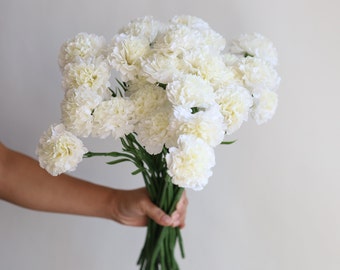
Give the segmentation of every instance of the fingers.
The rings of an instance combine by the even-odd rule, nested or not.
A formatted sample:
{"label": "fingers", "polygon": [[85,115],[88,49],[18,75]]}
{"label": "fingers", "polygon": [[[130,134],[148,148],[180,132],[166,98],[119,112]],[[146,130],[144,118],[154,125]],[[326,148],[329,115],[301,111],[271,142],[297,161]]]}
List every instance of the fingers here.
{"label": "fingers", "polygon": [[174,227],[178,227],[183,228],[185,227],[186,211],[187,212],[188,201],[185,190],[180,200],[177,204],[176,207],[176,209],[171,216],[172,220],[173,218],[173,222],[172,226]]}
{"label": "fingers", "polygon": [[144,210],[146,215],[157,223],[162,226],[171,226],[174,222],[173,218],[168,215],[158,207],[155,205],[150,201],[148,201],[148,202],[145,206]]}
{"label": "fingers", "polygon": [[147,216],[152,219],[158,224],[163,226],[167,226],[183,228],[185,227],[185,221],[187,208],[188,204],[188,200],[186,196],[186,193],[184,192],[180,200],[177,204],[176,206],[176,210],[173,212],[171,216],[168,215],[150,201],[145,205],[144,210]]}

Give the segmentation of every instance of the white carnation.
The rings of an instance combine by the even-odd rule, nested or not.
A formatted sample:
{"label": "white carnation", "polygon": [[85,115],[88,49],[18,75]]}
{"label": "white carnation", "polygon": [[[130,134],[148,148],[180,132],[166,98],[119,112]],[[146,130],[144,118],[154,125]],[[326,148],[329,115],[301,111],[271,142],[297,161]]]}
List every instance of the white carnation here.
{"label": "white carnation", "polygon": [[241,57],[234,54],[228,53],[226,53],[221,55],[222,59],[226,66],[237,66],[237,65],[239,62]]}
{"label": "white carnation", "polygon": [[216,91],[216,101],[219,105],[221,112],[224,117],[224,122],[226,125],[226,130],[227,134],[231,134],[240,128],[241,124],[248,119],[248,115],[251,107],[253,103],[252,97],[248,90],[238,85],[233,85],[226,88],[220,89]]}
{"label": "white carnation", "polygon": [[188,108],[195,107],[206,108],[215,103],[214,97],[215,98],[213,89],[211,85],[206,81],[199,77],[195,75],[186,75],[182,76],[168,84],[166,88],[167,97],[172,104],[176,106],[183,106]]}
{"label": "white carnation", "polygon": [[257,33],[251,34],[242,34],[239,38],[232,41],[230,49],[231,53],[239,54],[244,55],[250,55],[264,60],[275,66],[278,61],[278,56],[277,51],[272,42],[267,38]]}
{"label": "white carnation", "polygon": [[221,143],[223,140],[225,132],[225,126],[222,115],[217,104],[206,110],[195,113],[191,113],[191,111],[186,108],[179,106],[175,107],[174,110],[173,116],[170,120],[169,130],[174,134],[176,134],[176,138],[183,134],[193,135],[201,139],[211,146],[214,147]]}
{"label": "white carnation", "polygon": [[180,67],[183,72],[196,75],[201,77],[205,80],[209,81],[215,89],[219,88],[224,85],[228,84],[230,81],[234,80],[234,74],[233,70],[225,65],[222,58],[220,55],[212,54],[207,51],[199,50],[194,51],[190,51],[186,52],[183,56],[183,61],[187,64]]}
{"label": "white carnation", "polygon": [[104,101],[97,106],[93,113],[93,123],[92,134],[94,137],[105,138],[111,134],[115,139],[119,138],[132,132],[134,128],[134,108],[133,104],[129,99],[120,97],[116,97],[109,100]]}
{"label": "white carnation", "polygon": [[215,156],[212,148],[202,140],[192,135],[183,135],[179,137],[178,144],[178,148],[174,147],[170,148],[166,158],[167,165],[169,174],[172,178],[172,182],[177,185],[184,188],[190,188],[194,190],[201,190],[208,183],[208,179],[212,174],[212,169],[215,165]]}
{"label": "white carnation", "polygon": [[104,37],[86,33],[79,33],[73,38],[65,42],[61,47],[59,57],[59,65],[62,70],[65,66],[65,65],[69,63],[76,62],[80,59],[84,60],[100,58],[105,58],[106,48],[106,42]]}
{"label": "white carnation", "polygon": [[123,34],[115,36],[112,41],[112,45],[109,51],[108,56],[108,60],[111,66],[119,72],[123,81],[128,81],[133,79],[139,74],[140,70],[140,65],[141,59],[149,52],[150,48],[148,39],[142,36],[131,36]]}
{"label": "white carnation", "polygon": [[105,61],[94,61],[96,62],[88,61],[79,61],[81,62],[70,63],[66,65],[63,74],[63,79],[62,83],[65,90],[74,89],[84,86],[92,89],[92,91],[96,91],[99,95],[105,92],[104,90],[110,85],[109,80],[111,75],[111,71],[108,65]]}
{"label": "white carnation", "polygon": [[156,38],[153,45],[153,49],[165,55],[170,55],[174,57],[180,56],[184,52],[189,50],[194,50],[202,45],[201,40],[201,34],[198,30],[192,29],[187,26],[178,24],[179,25],[168,25],[168,28]]}
{"label": "white carnation", "polygon": [[142,76],[145,77],[148,82],[153,83],[161,83],[166,84],[172,81],[173,77],[181,73],[178,69],[179,62],[178,58],[170,55],[166,55],[156,52],[150,54],[143,59],[141,64],[142,72]]}
{"label": "white carnation", "polygon": [[247,88],[251,91],[254,89],[259,89],[263,88],[272,90],[276,90],[279,86],[281,80],[276,70],[267,62],[258,58],[250,57],[246,57],[240,61],[238,68],[245,86]]}
{"label": "white carnation", "polygon": [[170,24],[178,25],[179,24],[187,26],[194,29],[210,29],[209,25],[207,22],[200,18],[194,16],[188,15],[177,15],[173,17],[172,17],[170,21]]}
{"label": "white carnation", "polygon": [[102,97],[95,92],[90,89],[86,87],[80,87],[80,88],[68,90],[65,94],[64,99],[61,104],[61,108],[62,122],[66,128],[68,130],[78,136],[87,137],[89,136],[92,130],[92,125],[93,121],[92,112],[98,105],[102,101]]}
{"label": "white carnation", "polygon": [[169,110],[164,109],[156,111],[140,121],[136,126],[135,131],[138,134],[137,139],[142,146],[144,146],[147,151],[151,154],[157,154],[161,152],[164,146],[169,140],[169,136],[172,135],[168,133],[169,117]]}
{"label": "white carnation", "polygon": [[164,27],[164,25],[160,22],[156,20],[151,16],[144,16],[146,17],[141,17],[131,21],[125,26],[120,30],[120,33],[123,33],[127,35],[136,36],[142,36],[146,38],[150,42],[148,43],[152,43],[157,35]]}
{"label": "white carnation", "polygon": [[278,104],[278,97],[277,93],[266,89],[264,89],[260,91],[256,91],[254,94],[254,105],[251,111],[251,114],[253,118],[256,122],[258,124],[262,124],[266,122],[272,118],[276,111]]}
{"label": "white carnation", "polygon": [[130,97],[132,102],[134,103],[136,120],[138,121],[143,118],[144,118],[157,109],[164,107],[168,103],[166,93],[164,89],[158,86],[148,83],[144,83],[146,84],[141,85],[139,90],[132,93]]}
{"label": "white carnation", "polygon": [[67,132],[62,124],[58,124],[50,127],[46,132],[44,132],[39,141],[38,147],[36,151],[39,159],[40,166],[45,169],[51,174],[55,176],[68,171],[72,171],[76,169],[77,165],[82,161],[83,156],[87,151],[82,142],[74,135],[68,131]]}
{"label": "white carnation", "polygon": [[177,25],[184,25],[188,27],[192,31],[198,31],[200,34],[200,38],[195,41],[198,42],[202,45],[197,47],[207,46],[214,51],[221,52],[225,47],[226,42],[223,36],[213,30],[209,25],[209,24],[200,18],[194,16],[186,15],[182,15],[180,16],[175,16],[170,20],[170,24]]}

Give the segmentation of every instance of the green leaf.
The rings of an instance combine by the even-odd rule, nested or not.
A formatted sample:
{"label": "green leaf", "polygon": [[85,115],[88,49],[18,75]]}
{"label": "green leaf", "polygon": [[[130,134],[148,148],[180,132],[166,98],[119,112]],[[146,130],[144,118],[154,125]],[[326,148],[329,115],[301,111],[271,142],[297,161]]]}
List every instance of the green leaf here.
{"label": "green leaf", "polygon": [[122,162],[131,161],[130,159],[124,158],[122,159],[120,159],[109,162],[106,162],[106,164],[112,165],[117,164]]}
{"label": "green leaf", "polygon": [[223,145],[229,145],[234,143],[238,140],[234,140],[232,141],[224,141],[220,143]]}
{"label": "green leaf", "polygon": [[142,172],[145,171],[145,168],[140,168],[136,170],[131,173],[133,175],[137,175],[137,174]]}

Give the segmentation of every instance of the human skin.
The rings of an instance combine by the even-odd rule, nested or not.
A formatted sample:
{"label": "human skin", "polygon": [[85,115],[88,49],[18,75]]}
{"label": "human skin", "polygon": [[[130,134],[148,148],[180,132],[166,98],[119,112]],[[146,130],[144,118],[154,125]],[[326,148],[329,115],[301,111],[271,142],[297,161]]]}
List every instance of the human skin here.
{"label": "human skin", "polygon": [[176,209],[170,216],[152,203],[145,188],[129,190],[123,190],[111,188],[95,184],[66,174],[62,174],[58,176],[52,176],[39,166],[37,161],[21,153],[12,150],[6,147],[0,141],[0,198],[16,205],[35,210],[96,217],[109,219],[125,225],[134,226],[145,226],[149,218],[163,226],[170,226],[183,228],[185,225],[185,219],[188,202],[185,192],[178,203]]}

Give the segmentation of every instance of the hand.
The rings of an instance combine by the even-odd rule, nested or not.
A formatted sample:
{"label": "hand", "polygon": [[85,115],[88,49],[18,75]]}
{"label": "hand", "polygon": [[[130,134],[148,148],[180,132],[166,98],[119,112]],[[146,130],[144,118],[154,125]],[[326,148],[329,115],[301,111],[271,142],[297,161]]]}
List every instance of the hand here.
{"label": "hand", "polygon": [[151,202],[147,190],[143,188],[132,190],[114,190],[112,198],[112,219],[122,224],[133,226],[146,226],[149,217],[161,226],[169,226],[183,228],[185,225],[185,219],[188,202],[185,191],[183,194],[174,211],[171,216],[167,215],[164,211]]}

